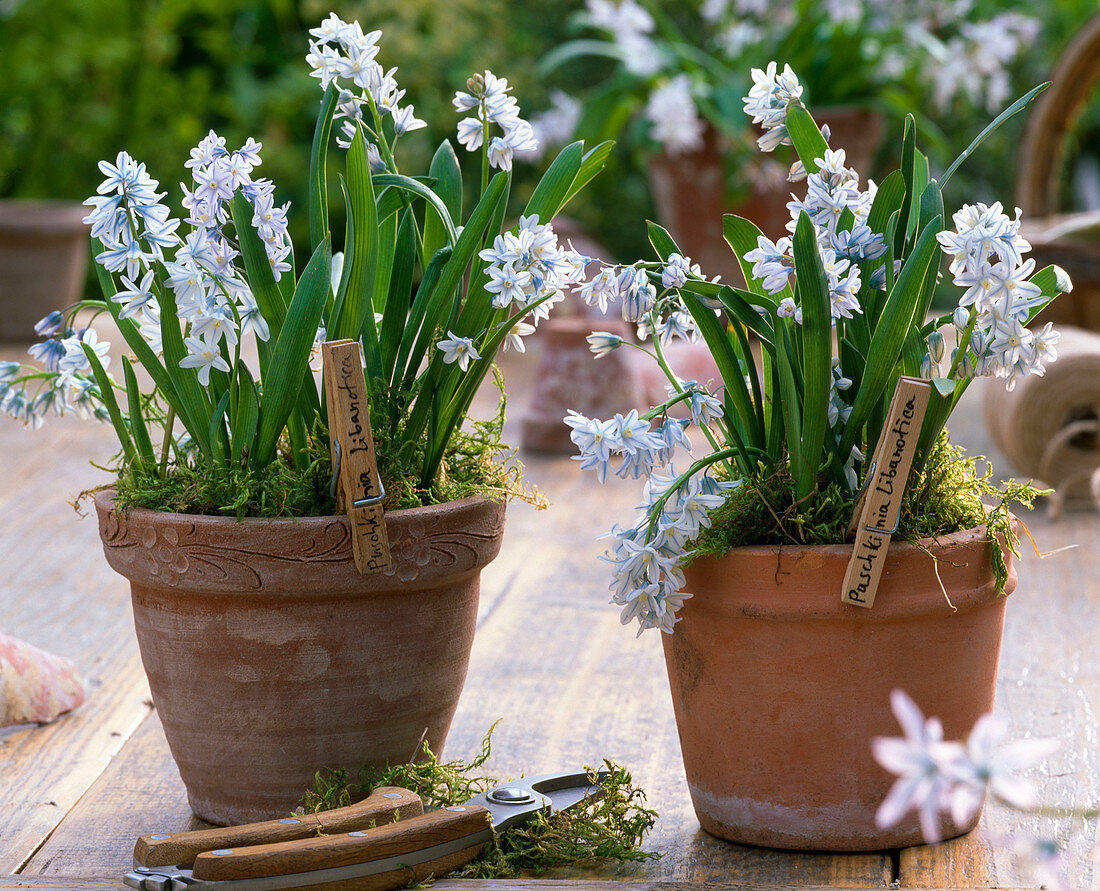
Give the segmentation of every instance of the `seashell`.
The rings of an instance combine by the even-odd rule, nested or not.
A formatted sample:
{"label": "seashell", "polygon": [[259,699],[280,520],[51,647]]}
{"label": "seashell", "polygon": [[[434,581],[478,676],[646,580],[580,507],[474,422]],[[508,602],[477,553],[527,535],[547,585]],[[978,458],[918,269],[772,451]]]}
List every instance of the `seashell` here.
{"label": "seashell", "polygon": [[84,687],[72,660],[49,653],[11,636],[0,634],[0,727],[30,723],[47,723],[80,706],[84,700]]}

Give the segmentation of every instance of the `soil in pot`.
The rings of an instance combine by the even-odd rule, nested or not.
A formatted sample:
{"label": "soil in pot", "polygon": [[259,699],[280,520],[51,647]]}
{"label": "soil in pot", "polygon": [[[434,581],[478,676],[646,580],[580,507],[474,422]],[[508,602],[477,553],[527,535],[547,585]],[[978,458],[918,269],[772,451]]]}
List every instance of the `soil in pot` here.
{"label": "soil in pot", "polygon": [[139,509],[116,513],[110,489],[96,494],[100,533],[109,565],[130,581],[136,630],[155,705],[195,813],[208,822],[227,824],[285,816],[296,806],[320,767],[346,767],[353,775],[363,765],[411,760],[424,742],[440,753],[464,683],[477,615],[480,570],[498,554],[503,531],[505,505],[480,497],[444,505],[391,512],[386,517],[394,568],[386,573],[360,576],[355,569],[346,517],[317,517],[288,520],[243,520],[166,513]]}
{"label": "soil in pot", "polygon": [[[1006,596],[996,593],[985,530],[969,530],[928,542],[947,593],[940,589],[932,556],[909,544],[893,543],[873,610],[842,604],[839,595],[852,546],[760,546],[734,549],[721,558],[701,558],[688,566],[686,589],[694,595],[683,608],[674,634],[662,636],[690,794],[704,830],[736,842],[791,849],[876,850],[922,843],[915,814],[889,830],[878,830],[873,817],[895,778],[872,759],[871,738],[903,735],[888,703],[891,690],[902,687],[927,714],[941,717],[947,739],[962,739],[979,716],[992,710]],[[978,820],[967,826],[944,825],[945,838],[969,831]],[[1015,588],[1016,577],[1011,565],[1006,594]]]}

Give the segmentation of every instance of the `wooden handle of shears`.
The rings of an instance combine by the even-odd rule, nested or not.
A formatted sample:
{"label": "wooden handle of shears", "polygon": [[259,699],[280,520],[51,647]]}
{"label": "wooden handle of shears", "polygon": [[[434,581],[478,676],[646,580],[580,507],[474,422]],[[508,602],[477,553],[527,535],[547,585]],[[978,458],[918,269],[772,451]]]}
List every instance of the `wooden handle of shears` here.
{"label": "wooden handle of shears", "polygon": [[[193,878],[208,881],[225,881],[298,874],[393,859],[393,866],[374,875],[339,880],[339,888],[357,891],[387,891],[445,873],[469,862],[492,838],[492,818],[488,809],[474,804],[440,809],[420,816],[364,831],[316,837],[290,842],[205,852],[196,857],[193,868]],[[445,844],[447,851],[437,856],[416,858],[415,854]]]}
{"label": "wooden handle of shears", "polygon": [[398,787],[379,787],[362,801],[350,806],[314,814],[304,814],[282,819],[230,827],[174,833],[155,833],[140,837],[135,844],[134,856],[136,863],[145,866],[190,866],[199,854],[207,851],[293,841],[325,833],[344,833],[423,815],[423,804],[415,792]]}

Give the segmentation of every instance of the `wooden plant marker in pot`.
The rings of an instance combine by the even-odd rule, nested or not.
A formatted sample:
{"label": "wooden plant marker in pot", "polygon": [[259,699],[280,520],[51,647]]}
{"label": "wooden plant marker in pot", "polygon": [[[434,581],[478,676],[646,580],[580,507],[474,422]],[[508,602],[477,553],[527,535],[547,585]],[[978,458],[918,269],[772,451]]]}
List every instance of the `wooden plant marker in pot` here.
{"label": "wooden plant marker in pot", "polygon": [[357,341],[348,339],[323,343],[322,353],[333,472],[333,493],[339,510],[347,513],[353,532],[353,549],[356,566],[361,574],[389,570],[392,565],[382,502],[386,495],[379,476],[370,421],[369,395],[366,387],[360,347]]}

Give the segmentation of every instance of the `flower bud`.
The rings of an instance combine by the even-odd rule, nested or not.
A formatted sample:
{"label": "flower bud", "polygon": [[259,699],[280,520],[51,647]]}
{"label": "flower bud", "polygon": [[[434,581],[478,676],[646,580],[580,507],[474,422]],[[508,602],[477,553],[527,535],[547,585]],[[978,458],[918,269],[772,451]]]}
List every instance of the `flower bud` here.
{"label": "flower bud", "polygon": [[597,331],[587,336],[586,339],[590,346],[591,350],[596,357],[601,357],[618,348],[622,342],[622,338],[609,332]]}
{"label": "flower bud", "polygon": [[970,310],[966,307],[960,306],[954,311],[953,318],[953,323],[960,332],[965,331],[970,319]]}
{"label": "flower bud", "polygon": [[919,373],[921,378],[927,380],[931,380],[934,376],[935,364],[930,354],[926,354],[922,360]]}
{"label": "flower bud", "polygon": [[933,363],[938,363],[942,360],[945,353],[945,342],[942,333],[938,331],[934,331],[928,336],[927,343],[930,357]]}
{"label": "flower bud", "polygon": [[64,320],[63,314],[56,310],[51,312],[37,323],[34,327],[35,333],[40,336],[51,336],[55,334],[60,330]]}

